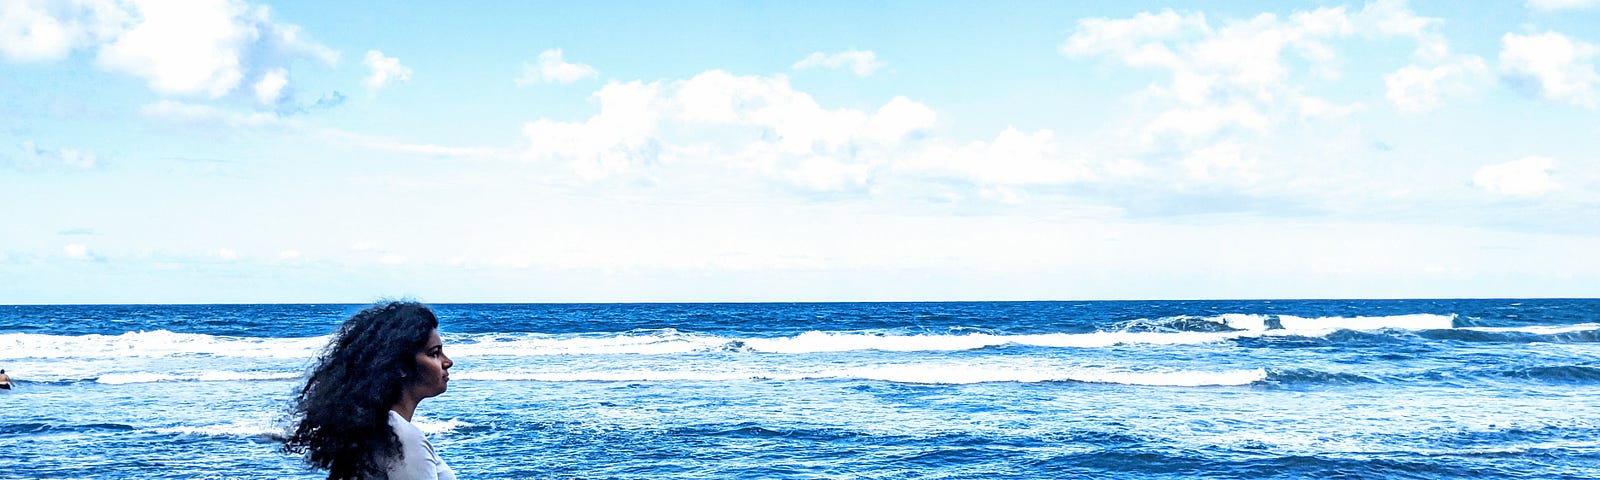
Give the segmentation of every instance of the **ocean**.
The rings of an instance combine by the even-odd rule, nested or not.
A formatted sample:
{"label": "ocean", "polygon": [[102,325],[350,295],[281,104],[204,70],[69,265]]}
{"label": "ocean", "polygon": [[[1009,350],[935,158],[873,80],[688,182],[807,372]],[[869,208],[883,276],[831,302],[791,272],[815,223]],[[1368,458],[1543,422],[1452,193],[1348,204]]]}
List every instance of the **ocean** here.
{"label": "ocean", "polygon": [[[421,403],[416,421],[461,478],[729,479],[1384,478],[1600,478],[1600,299],[1477,299],[1473,300],[1380,300],[665,304],[435,304],[446,352],[455,361],[448,393]],[[293,392],[332,328],[364,305],[111,305],[103,306],[0,306],[0,364],[18,385],[0,393],[0,478],[102,479],[321,478],[274,442]]]}

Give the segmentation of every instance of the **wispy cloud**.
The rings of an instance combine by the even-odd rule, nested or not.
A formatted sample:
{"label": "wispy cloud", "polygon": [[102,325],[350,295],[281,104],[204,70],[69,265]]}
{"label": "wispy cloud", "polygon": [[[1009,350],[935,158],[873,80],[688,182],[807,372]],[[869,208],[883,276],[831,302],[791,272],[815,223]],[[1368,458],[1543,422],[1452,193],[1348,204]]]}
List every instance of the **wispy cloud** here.
{"label": "wispy cloud", "polygon": [[515,83],[520,86],[542,83],[570,84],[585,79],[597,77],[598,73],[596,69],[588,65],[567,62],[563,57],[563,51],[558,48],[544,51],[539,55],[537,64],[523,64],[522,73],[516,78]]}
{"label": "wispy cloud", "polygon": [[369,149],[405,153],[466,157],[489,158],[512,158],[516,156],[500,149],[488,147],[458,146],[448,146],[432,144],[408,142],[334,129],[324,129],[317,131],[318,135],[344,143]]}
{"label": "wispy cloud", "polygon": [[815,52],[791,66],[794,70],[800,70],[821,68],[834,69],[846,69],[859,76],[863,77],[870,76],[885,65],[876,59],[876,55],[873,51],[851,50],[841,52],[830,54],[822,52]]}
{"label": "wispy cloud", "polygon": [[[143,106],[141,112],[146,118],[158,120],[187,128],[197,129],[205,135],[227,136],[264,133],[306,136],[366,149],[389,152],[460,157],[509,159],[519,156],[503,148],[472,146],[451,146],[401,140],[331,128],[310,128],[293,117],[267,112],[239,112],[208,105],[163,100]],[[336,104],[344,99],[336,93],[330,102]],[[214,160],[177,159],[189,161],[219,162]],[[217,170],[214,166],[204,170]]]}
{"label": "wispy cloud", "polygon": [[1533,10],[1546,12],[1557,11],[1584,9],[1600,7],[1600,0],[1528,0],[1526,3],[1527,7]]}
{"label": "wispy cloud", "polygon": [[222,127],[233,129],[291,128],[299,125],[295,122],[273,113],[263,112],[235,112],[208,105],[189,103],[171,100],[163,100],[142,106],[141,112],[145,117],[177,123],[211,128]]}
{"label": "wispy cloud", "polygon": [[100,166],[100,159],[94,152],[73,148],[49,148],[41,146],[30,140],[21,142],[15,154],[11,155],[0,153],[0,166],[22,171],[79,170],[90,170]]}

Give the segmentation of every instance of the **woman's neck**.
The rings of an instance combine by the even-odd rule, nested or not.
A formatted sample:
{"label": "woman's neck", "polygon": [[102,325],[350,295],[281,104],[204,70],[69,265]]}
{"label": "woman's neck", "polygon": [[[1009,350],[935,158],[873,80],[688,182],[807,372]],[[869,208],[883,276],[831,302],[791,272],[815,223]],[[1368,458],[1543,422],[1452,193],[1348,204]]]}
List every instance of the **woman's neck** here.
{"label": "woman's neck", "polygon": [[402,393],[402,398],[389,409],[399,414],[407,421],[411,421],[417,406],[421,400],[408,398],[409,396]]}

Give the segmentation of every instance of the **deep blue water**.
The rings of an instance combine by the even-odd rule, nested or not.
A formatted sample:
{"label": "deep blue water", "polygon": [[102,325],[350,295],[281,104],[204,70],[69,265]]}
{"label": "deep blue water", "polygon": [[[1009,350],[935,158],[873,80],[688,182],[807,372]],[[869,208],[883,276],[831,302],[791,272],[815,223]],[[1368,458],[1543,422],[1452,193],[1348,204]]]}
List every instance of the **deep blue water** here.
{"label": "deep blue water", "polygon": [[[712,304],[437,305],[447,351],[456,362],[449,393],[422,403],[417,422],[463,478],[1600,478],[1600,300],[1522,300],[1396,300]],[[273,442],[293,388],[332,328],[363,305],[131,305],[123,306],[0,306],[0,363],[19,387],[0,394],[0,478],[319,478]]]}

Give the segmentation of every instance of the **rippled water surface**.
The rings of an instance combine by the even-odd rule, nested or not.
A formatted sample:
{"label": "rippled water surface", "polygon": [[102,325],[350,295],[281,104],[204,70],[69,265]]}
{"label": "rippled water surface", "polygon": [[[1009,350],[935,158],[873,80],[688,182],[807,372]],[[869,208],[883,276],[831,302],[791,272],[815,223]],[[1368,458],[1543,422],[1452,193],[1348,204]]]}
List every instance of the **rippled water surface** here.
{"label": "rippled water surface", "polygon": [[[1460,478],[1600,478],[1600,300],[1282,301],[736,304],[438,305],[447,351],[456,362],[449,393],[422,403],[418,423],[462,478]],[[19,384],[0,396],[0,478],[319,478],[271,441],[290,395],[328,332],[361,305],[0,306],[0,364]]]}

